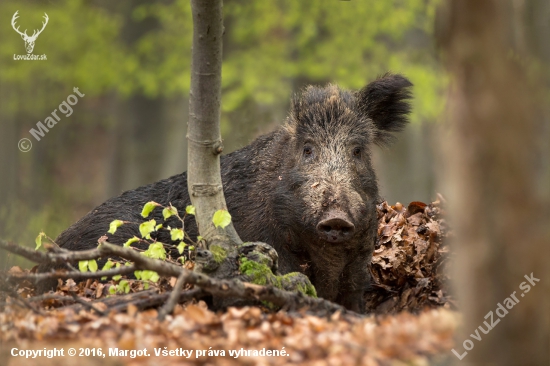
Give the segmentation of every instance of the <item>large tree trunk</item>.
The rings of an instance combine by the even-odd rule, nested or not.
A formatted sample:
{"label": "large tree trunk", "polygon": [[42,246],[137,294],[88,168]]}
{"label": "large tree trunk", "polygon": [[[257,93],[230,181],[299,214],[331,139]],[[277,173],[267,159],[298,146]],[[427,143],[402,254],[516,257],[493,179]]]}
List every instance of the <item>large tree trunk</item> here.
{"label": "large tree trunk", "polygon": [[188,188],[191,200],[196,209],[196,220],[200,232],[210,245],[216,243],[224,247],[228,245],[242,243],[232,224],[224,228],[216,228],[211,220],[217,210],[227,210],[222,187],[220,168],[220,155],[223,149],[220,131],[221,71],[222,63],[222,37],[223,33],[222,0],[192,0],[193,31],[193,45],[191,75],[190,108],[188,127]]}
{"label": "large tree trunk", "polygon": [[[519,12],[526,2],[506,0],[452,0],[441,14],[439,40],[445,51],[445,59],[453,81],[449,97],[449,115],[451,130],[440,138],[446,149],[444,177],[449,198],[449,205],[455,233],[454,249],[457,253],[454,276],[465,321],[464,330],[457,340],[455,351],[464,362],[480,362],[498,365],[549,365],[550,304],[549,300],[550,186],[544,176],[548,166],[540,163],[548,160],[549,129],[544,114],[541,74],[537,74],[536,61],[526,53],[524,38],[525,20]],[[519,302],[512,308],[497,312],[497,308],[514,293]],[[478,327],[488,328],[483,322],[491,324],[490,311],[498,324],[486,336]],[[532,276],[541,281],[531,279],[532,284],[524,276]],[[473,339],[477,330],[481,341]],[[530,285],[530,291],[525,293],[526,285]]]}

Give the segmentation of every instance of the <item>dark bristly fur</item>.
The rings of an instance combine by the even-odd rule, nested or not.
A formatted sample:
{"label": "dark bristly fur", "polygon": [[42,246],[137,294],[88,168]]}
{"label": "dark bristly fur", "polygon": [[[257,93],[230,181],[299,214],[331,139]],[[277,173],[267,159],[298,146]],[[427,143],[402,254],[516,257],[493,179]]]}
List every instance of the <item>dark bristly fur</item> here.
{"label": "dark bristly fur", "polygon": [[[389,142],[391,132],[401,130],[406,123],[410,107],[408,103],[410,82],[402,76],[387,74],[357,92],[350,92],[331,85],[322,88],[310,86],[294,99],[290,113],[285,125],[273,132],[260,137],[249,145],[221,158],[222,178],[227,204],[237,231],[244,241],[261,241],[272,245],[279,254],[279,268],[282,274],[298,270],[309,276],[320,296],[339,303],[354,311],[364,311],[364,294],[370,282],[367,265],[371,258],[377,233],[376,203],[379,198],[376,178],[370,160],[370,146]],[[186,172],[167,179],[129,191],[107,201],[93,210],[61,234],[55,241],[64,249],[81,250],[96,247],[98,238],[106,233],[112,220],[142,222],[141,209],[146,202],[155,201],[164,205],[173,204],[182,214],[189,203]],[[335,213],[353,224],[355,228],[352,238],[337,244],[324,241],[316,229],[318,222]],[[139,237],[139,228],[135,225],[122,225],[114,235],[109,235],[109,242],[121,244],[134,235]],[[194,219],[188,218],[184,229],[194,238],[197,234]],[[170,243],[169,235],[161,231],[156,239]],[[55,282],[40,283],[41,291],[55,287]],[[162,220],[161,210],[154,210],[152,216],[158,221]],[[171,218],[167,224],[178,227],[178,222]],[[48,270],[48,266],[41,266],[40,271]]]}
{"label": "dark bristly fur", "polygon": [[394,138],[390,133],[401,131],[408,122],[408,115],[411,111],[411,107],[408,101],[412,96],[409,88],[413,84],[403,76],[387,74],[376,83],[371,83],[358,92],[359,109],[371,119],[373,120],[377,129],[377,144],[382,145],[392,142]]}

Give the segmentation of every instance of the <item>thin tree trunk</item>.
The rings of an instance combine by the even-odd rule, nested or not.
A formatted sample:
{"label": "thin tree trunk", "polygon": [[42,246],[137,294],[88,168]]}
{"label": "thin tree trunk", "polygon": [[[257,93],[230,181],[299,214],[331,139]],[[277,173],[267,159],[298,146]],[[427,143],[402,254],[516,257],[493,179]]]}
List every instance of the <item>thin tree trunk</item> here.
{"label": "thin tree trunk", "polygon": [[222,62],[222,37],[223,31],[222,0],[192,0],[193,30],[193,45],[191,75],[190,108],[188,127],[188,185],[191,201],[196,208],[196,218],[200,233],[211,246],[214,242],[225,247],[237,244],[241,242],[232,224],[223,229],[215,227],[212,221],[213,214],[220,209],[227,210],[226,204],[223,192],[220,171],[220,155],[223,149],[220,131],[221,70]]}
{"label": "thin tree trunk", "polygon": [[[517,39],[525,33],[512,27],[523,26],[513,14],[520,2],[507,0],[454,0],[449,2],[440,24],[444,24],[440,37],[453,83],[449,100],[449,115],[451,131],[440,138],[446,148],[444,172],[451,216],[456,237],[454,248],[457,254],[454,275],[460,306],[465,318],[464,330],[457,339],[455,351],[463,360],[456,363],[473,362],[498,365],[549,365],[549,292],[550,281],[549,270],[550,216],[547,187],[540,188],[540,170],[549,168],[540,165],[541,155],[548,151],[549,138],[543,141],[539,138],[549,120],[543,121],[539,78],[528,78],[532,60],[524,52],[523,41]],[[505,299],[515,299],[519,300],[513,305]],[[480,326],[484,329],[494,327],[485,335]]]}

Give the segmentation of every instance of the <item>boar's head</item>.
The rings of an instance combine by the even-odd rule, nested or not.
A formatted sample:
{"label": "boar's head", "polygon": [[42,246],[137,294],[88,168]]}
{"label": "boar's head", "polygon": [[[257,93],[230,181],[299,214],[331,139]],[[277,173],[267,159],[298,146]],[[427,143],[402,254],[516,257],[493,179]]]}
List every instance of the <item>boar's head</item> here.
{"label": "boar's head", "polygon": [[385,145],[393,139],[391,133],[401,130],[408,121],[407,116],[411,109],[409,104],[411,83],[403,76],[387,74],[358,91],[346,91],[332,84],[322,88],[310,86],[294,98],[289,116],[284,127],[286,138],[286,156],[282,157],[281,168],[283,173],[281,184],[274,194],[274,201],[279,218],[283,218],[281,229],[286,230],[290,249],[295,252],[305,251],[319,270],[332,271],[341,276],[342,270],[356,253],[366,253],[370,260],[376,235],[377,221],[375,205],[379,198],[377,182],[371,159],[371,148],[374,144]]}

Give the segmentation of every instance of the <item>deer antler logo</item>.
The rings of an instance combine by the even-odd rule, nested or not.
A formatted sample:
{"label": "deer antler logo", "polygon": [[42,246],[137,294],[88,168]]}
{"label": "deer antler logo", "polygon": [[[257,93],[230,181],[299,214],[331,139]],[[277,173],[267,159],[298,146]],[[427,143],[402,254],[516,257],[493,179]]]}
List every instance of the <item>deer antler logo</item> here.
{"label": "deer antler logo", "polygon": [[18,11],[16,11],[12,18],[11,24],[14,30],[19,34],[20,34],[25,43],[25,47],[28,54],[32,53],[37,38],[45,28],[47,24],[49,19],[47,14],[45,13],[44,17],[45,21],[42,24],[42,28],[38,32],[36,29],[30,37],[26,33],[27,29],[23,32],[19,31],[19,27],[16,28],[16,20],[19,16],[18,15]]}

